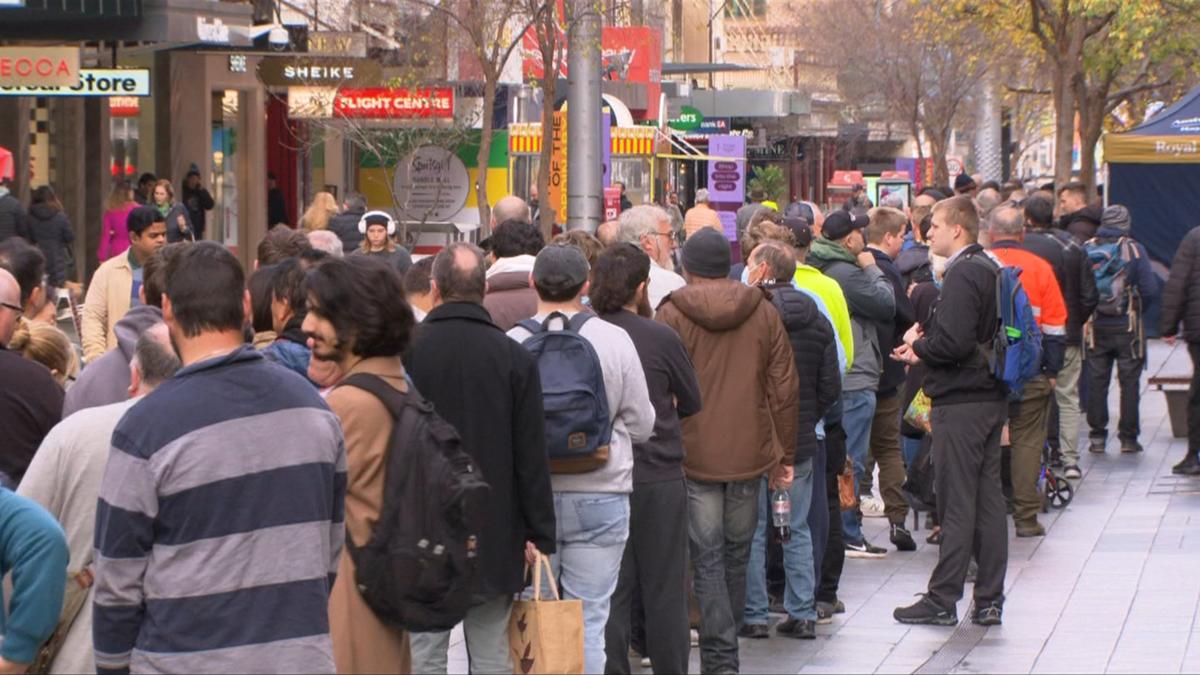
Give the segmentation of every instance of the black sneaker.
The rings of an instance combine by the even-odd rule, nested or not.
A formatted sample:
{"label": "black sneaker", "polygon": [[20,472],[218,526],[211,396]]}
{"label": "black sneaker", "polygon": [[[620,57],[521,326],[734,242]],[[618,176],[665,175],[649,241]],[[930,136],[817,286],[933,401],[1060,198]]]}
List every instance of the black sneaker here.
{"label": "black sneaker", "polygon": [[762,624],[751,624],[747,623],[742,626],[738,633],[738,637],[750,639],[766,639],[770,637],[770,630],[768,625]]}
{"label": "black sneaker", "polygon": [[972,616],[972,623],[981,626],[997,626],[1002,624],[1002,606],[998,603],[990,603],[980,608],[976,608]]}
{"label": "black sneaker", "polygon": [[900,551],[908,552],[915,551],[917,547],[910,532],[902,525],[898,524],[891,524],[890,542]]}
{"label": "black sneaker", "polygon": [[1172,473],[1178,475],[1195,476],[1200,475],[1200,455],[1189,453],[1182,461],[1172,467]]}
{"label": "black sneaker", "polygon": [[1123,441],[1121,444],[1121,452],[1127,454],[1134,454],[1143,452],[1144,448],[1136,441]]}
{"label": "black sneaker", "polygon": [[946,626],[952,627],[958,624],[956,611],[943,609],[926,595],[922,594],[921,599],[912,605],[895,609],[893,615],[895,620],[904,624]]}
{"label": "black sneaker", "polygon": [[845,555],[849,558],[872,559],[877,559],[885,557],[887,552],[885,549],[875,546],[865,540],[858,542],[845,541]]}
{"label": "black sneaker", "polygon": [[819,625],[826,625],[832,623],[832,617],[836,614],[844,614],[846,610],[843,602],[837,599],[834,603],[830,603],[821,601],[816,601],[816,609],[818,617],[816,623]]}
{"label": "black sneaker", "polygon": [[1105,454],[1106,439],[1091,438],[1089,444],[1089,452],[1096,454]]}
{"label": "black sneaker", "polygon": [[780,636],[796,639],[809,640],[816,640],[815,626],[816,628],[816,622],[811,620],[797,620],[789,618],[776,626],[776,634]]}

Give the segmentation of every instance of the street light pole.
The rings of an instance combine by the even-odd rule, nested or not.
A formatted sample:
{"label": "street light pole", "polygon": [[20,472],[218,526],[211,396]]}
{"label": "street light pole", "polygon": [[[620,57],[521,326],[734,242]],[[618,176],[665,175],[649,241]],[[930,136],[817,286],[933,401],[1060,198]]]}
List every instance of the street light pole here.
{"label": "street light pole", "polygon": [[603,212],[603,175],[601,139],[601,19],[594,0],[573,0],[574,16],[569,35],[568,70],[567,179],[567,230],[583,229],[593,233],[601,223]]}

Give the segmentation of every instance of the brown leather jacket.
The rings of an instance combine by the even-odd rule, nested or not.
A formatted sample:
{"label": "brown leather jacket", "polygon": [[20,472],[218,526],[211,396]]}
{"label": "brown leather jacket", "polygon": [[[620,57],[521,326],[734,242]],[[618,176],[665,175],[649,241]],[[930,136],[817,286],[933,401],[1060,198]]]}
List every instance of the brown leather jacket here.
{"label": "brown leather jacket", "polygon": [[532,317],[536,312],[538,299],[536,292],[529,284],[530,272],[503,272],[488,279],[488,289],[483,304],[491,316],[492,320],[501,330],[506,332],[515,326],[517,322]]}
{"label": "brown leather jacket", "polygon": [[695,480],[714,482],[743,481],[760,476],[780,464],[793,465],[799,410],[799,383],[788,335],[766,291],[722,278],[689,285],[670,294],[659,308],[655,319],[673,328],[681,337],[691,357],[701,384],[703,411],[683,421],[686,475]]}

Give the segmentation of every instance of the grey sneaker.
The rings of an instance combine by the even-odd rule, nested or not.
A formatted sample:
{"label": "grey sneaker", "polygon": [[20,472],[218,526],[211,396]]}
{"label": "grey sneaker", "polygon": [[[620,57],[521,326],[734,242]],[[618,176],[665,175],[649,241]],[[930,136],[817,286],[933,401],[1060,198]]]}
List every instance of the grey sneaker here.
{"label": "grey sneaker", "polygon": [[1064,472],[1064,477],[1067,479],[1082,479],[1082,473],[1080,468],[1077,464],[1066,465]]}

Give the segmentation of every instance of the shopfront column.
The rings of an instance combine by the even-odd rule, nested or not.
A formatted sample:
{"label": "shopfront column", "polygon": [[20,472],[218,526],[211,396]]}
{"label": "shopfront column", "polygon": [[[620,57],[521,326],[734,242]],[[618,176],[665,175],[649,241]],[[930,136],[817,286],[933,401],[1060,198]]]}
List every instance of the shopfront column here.
{"label": "shopfront column", "polygon": [[0,146],[13,153],[15,170],[13,185],[13,195],[24,204],[29,204],[30,188],[28,177],[29,147],[29,124],[30,112],[33,99],[26,97],[0,97]]}

